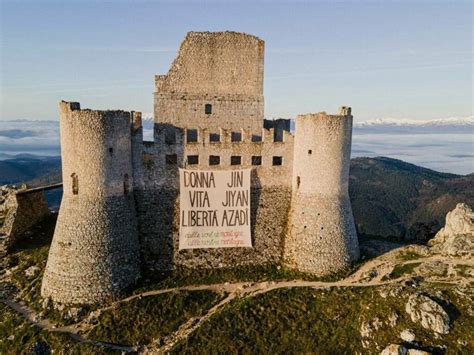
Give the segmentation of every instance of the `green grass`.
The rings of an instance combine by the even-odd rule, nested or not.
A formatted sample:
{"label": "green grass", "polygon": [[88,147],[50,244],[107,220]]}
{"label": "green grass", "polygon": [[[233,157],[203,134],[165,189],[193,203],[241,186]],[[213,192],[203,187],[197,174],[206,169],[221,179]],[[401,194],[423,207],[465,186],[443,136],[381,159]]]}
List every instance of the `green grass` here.
{"label": "green grass", "polygon": [[133,292],[135,294],[150,290],[162,289],[180,287],[189,285],[212,284],[242,282],[254,282],[275,281],[292,280],[299,279],[309,281],[323,281],[330,282],[339,280],[348,276],[356,270],[354,268],[322,277],[312,275],[292,270],[283,266],[273,265],[264,265],[262,266],[242,266],[234,268],[224,269],[199,269],[193,270],[180,268],[168,273],[164,273],[146,276],[142,282]]}
{"label": "green grass", "polygon": [[417,263],[401,264],[397,264],[389,275],[382,277],[382,281],[385,281],[399,278],[407,274],[411,274],[417,266],[422,265],[420,264],[422,263],[418,262]]}
{"label": "green grass", "polygon": [[171,292],[155,296],[144,297],[120,304],[116,308],[105,311],[99,316],[98,323],[87,335],[90,339],[129,345],[148,344],[154,340],[171,334],[190,318],[202,315],[207,310],[220,301],[225,296],[211,291],[185,291],[181,292]]}
{"label": "green grass", "polygon": [[[29,307],[38,313],[43,311],[42,304],[43,300],[41,296],[41,284],[43,275],[56,222],[56,216],[54,215],[47,218],[42,222],[33,228],[30,234],[22,239],[13,249],[7,257],[6,263],[9,268],[16,267],[12,274],[12,280],[14,284],[20,291],[20,298],[26,302]],[[65,325],[74,323],[74,320],[64,320],[63,313],[67,312],[68,308],[67,306],[62,313],[54,309],[51,309],[44,313],[44,316],[59,325]],[[34,277],[26,277],[25,270],[32,266],[38,266],[41,271]],[[92,306],[82,306],[84,314],[96,308]]]}
{"label": "green grass", "polygon": [[[376,353],[390,343],[400,342],[399,333],[406,328],[414,329],[418,340],[424,346],[432,346],[438,349],[444,344],[448,346],[447,354],[474,353],[474,339],[468,335],[474,333],[474,321],[468,310],[472,306],[470,297],[463,298],[452,290],[452,285],[440,283],[434,284],[430,283],[417,289],[426,287],[428,292],[441,291],[460,310],[454,318],[451,333],[437,340],[430,332],[411,322],[404,309],[409,290],[405,290],[400,297],[381,298],[376,288],[334,288],[325,291],[306,288],[276,290],[250,298],[233,300],[195,332],[188,340],[177,345],[173,351],[187,353],[319,353]],[[86,334],[88,338],[127,345],[146,344],[170,334],[191,318],[201,315],[222,299],[223,295],[208,291],[182,291],[147,297],[120,304],[116,308],[105,311],[100,315],[98,325]],[[169,274],[145,278],[140,286],[131,293],[197,284],[272,281],[298,279],[320,281],[334,281],[349,275],[352,270],[322,278],[316,277],[273,265],[258,267],[241,267],[233,269],[193,270],[177,270]],[[29,346],[37,341],[43,341],[59,353],[76,354],[103,354],[105,349],[77,343],[66,335],[42,331],[26,322],[22,317],[0,303],[0,354],[12,354],[25,353]],[[23,271],[35,264],[44,270],[55,221],[53,217],[34,229],[32,235],[21,242],[5,261],[8,267],[18,266],[12,275],[13,281],[20,291],[21,297],[34,311],[41,311],[40,287],[42,271],[34,278],[27,278]],[[374,333],[369,350],[362,348],[359,329],[362,320],[369,321],[378,315],[384,323],[391,311],[396,311],[400,317],[394,329],[386,325]],[[420,263],[396,265],[386,279],[395,279],[412,272]],[[44,316],[63,325],[62,315],[56,311],[51,311]],[[419,257],[416,253],[407,253],[400,256],[403,261],[413,260]],[[467,273],[467,267],[457,266],[458,272]],[[464,347],[458,343],[458,338],[469,342]],[[85,307],[86,313],[95,308]],[[16,335],[13,339],[8,340],[9,335]]]}
{"label": "green grass", "polygon": [[407,261],[419,259],[421,256],[421,255],[415,252],[411,251],[407,251],[407,252],[402,253],[398,255],[398,258],[403,261]]}
{"label": "green grass", "polygon": [[39,341],[47,344],[54,351],[61,354],[108,354],[115,353],[120,354],[120,352],[109,351],[104,348],[95,346],[88,344],[80,344],[73,340],[67,334],[54,333],[43,331],[37,327],[32,325],[23,319],[23,317],[2,303],[0,303],[0,354],[10,355],[23,354],[29,353],[28,350],[33,344]]}
{"label": "green grass", "polygon": [[[474,348],[474,340],[468,336],[474,331],[474,318],[461,311],[462,316],[454,320],[451,333],[437,340],[432,333],[411,322],[404,309],[409,292],[405,291],[403,296],[382,298],[375,287],[361,287],[348,289],[336,288],[326,291],[305,288],[276,290],[250,298],[235,300],[225,307],[220,313],[215,315],[185,341],[178,344],[171,352],[188,354],[203,353],[263,353],[294,354],[299,353],[332,354],[377,353],[390,343],[400,343],[399,335],[402,330],[409,328],[414,329],[417,339],[425,347],[433,347],[436,353],[443,345],[447,345],[450,353],[471,353]],[[379,330],[372,332],[369,349],[364,349],[361,343],[360,326],[363,320],[370,321],[378,316],[384,324]],[[394,310],[400,315],[396,327],[387,326],[387,317]],[[469,342],[464,348],[456,341],[461,338]],[[450,297],[457,304],[462,304],[452,291]],[[468,307],[467,299],[461,306]]]}
{"label": "green grass", "polygon": [[[13,249],[8,257],[7,263],[9,267],[17,266],[12,275],[12,280],[17,288],[21,291],[21,298],[28,303],[28,305],[36,311],[42,311],[41,303],[42,301],[40,293],[41,283],[43,272],[45,267],[51,241],[56,221],[56,216],[50,216],[40,224],[34,227],[31,233],[23,238]],[[25,275],[25,270],[32,266],[37,266],[42,270],[35,277],[30,278]]]}

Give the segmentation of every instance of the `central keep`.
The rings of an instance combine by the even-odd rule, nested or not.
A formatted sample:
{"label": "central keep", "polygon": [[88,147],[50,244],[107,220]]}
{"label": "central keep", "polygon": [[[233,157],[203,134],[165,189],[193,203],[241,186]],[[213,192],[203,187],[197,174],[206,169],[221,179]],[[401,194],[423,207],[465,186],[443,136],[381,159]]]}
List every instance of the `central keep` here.
{"label": "central keep", "polygon": [[242,247],[252,247],[250,221],[251,202],[250,183],[250,169],[240,170],[212,171],[180,169],[180,224],[179,249]]}

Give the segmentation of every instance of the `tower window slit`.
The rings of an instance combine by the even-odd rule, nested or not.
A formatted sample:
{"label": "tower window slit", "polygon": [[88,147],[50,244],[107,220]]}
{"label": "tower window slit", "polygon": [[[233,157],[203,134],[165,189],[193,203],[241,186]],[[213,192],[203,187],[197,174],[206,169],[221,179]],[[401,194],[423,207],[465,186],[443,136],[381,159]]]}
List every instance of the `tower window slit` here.
{"label": "tower window slit", "polygon": [[72,173],[71,175],[72,181],[72,191],[74,195],[77,195],[79,190],[79,186],[78,177],[76,173]]}

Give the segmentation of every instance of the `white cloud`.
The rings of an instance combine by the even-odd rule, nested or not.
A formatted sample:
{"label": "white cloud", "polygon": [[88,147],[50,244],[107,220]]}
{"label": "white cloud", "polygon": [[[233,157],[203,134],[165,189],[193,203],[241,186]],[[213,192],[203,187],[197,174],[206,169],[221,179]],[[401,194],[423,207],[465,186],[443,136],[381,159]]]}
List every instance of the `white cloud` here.
{"label": "white cloud", "polygon": [[[474,131],[474,116],[425,121],[406,119],[384,119],[368,121],[354,124],[352,157],[366,156],[370,157],[379,156],[385,156],[399,159],[436,170],[461,174],[466,174],[474,172],[474,143],[472,138]],[[10,156],[15,154],[26,153],[42,155],[60,155],[59,128],[59,121],[25,121],[0,121],[0,157]],[[153,141],[153,115],[149,113],[143,113],[144,140]]]}

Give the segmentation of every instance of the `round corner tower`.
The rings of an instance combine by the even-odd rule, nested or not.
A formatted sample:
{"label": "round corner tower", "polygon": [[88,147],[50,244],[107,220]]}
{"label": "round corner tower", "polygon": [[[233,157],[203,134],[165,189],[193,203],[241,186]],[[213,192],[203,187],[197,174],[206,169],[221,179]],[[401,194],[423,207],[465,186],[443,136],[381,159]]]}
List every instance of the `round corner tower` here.
{"label": "round corner tower", "polygon": [[133,113],[121,111],[103,111],[81,110],[79,103],[61,101],[60,106],[60,126],[63,186],[64,191],[56,227],[43,279],[41,293],[43,297],[50,297],[53,301],[63,303],[97,303],[117,296],[127,287],[134,284],[140,273],[139,245],[133,195],[131,144],[131,122]]}
{"label": "round corner tower", "polygon": [[300,271],[321,275],[333,273],[347,268],[353,262],[359,258],[358,241],[348,191],[352,130],[352,117],[350,108],[342,107],[338,115],[328,115],[324,113],[299,115],[296,120],[292,190],[292,201],[290,213],[287,238],[285,242],[284,257],[285,264]]}

